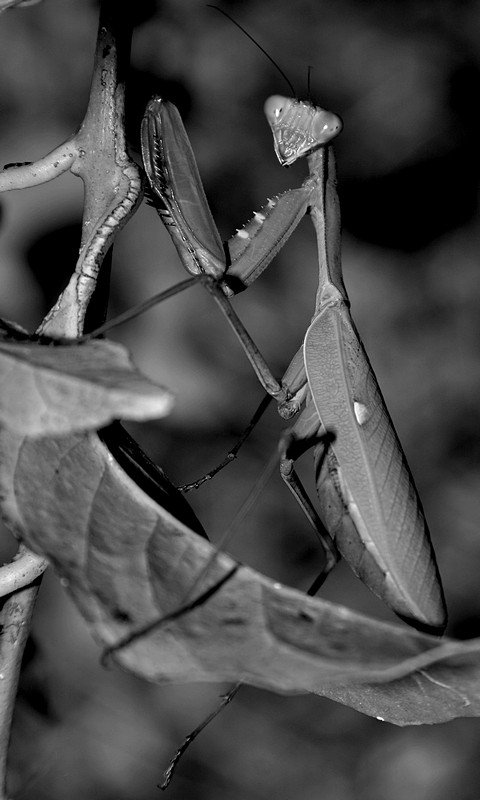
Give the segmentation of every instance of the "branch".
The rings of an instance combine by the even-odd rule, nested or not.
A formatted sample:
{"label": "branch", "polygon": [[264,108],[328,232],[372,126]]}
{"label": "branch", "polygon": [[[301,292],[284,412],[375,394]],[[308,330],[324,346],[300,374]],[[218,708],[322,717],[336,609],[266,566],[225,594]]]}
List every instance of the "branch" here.
{"label": "branch", "polygon": [[103,0],[102,4],[89,103],[83,123],[74,135],[47,155],[32,163],[8,167],[0,172],[0,192],[34,186],[47,182],[70,170],[84,181],[84,207],[80,253],[75,269],[68,285],[40,326],[39,333],[56,336],[77,337],[82,333],[87,309],[96,286],[101,265],[116,235],[136,209],[142,198],[142,179],[140,169],[130,157],[126,148],[124,118],[124,106],[125,74],[128,67],[132,24],[129,20],[131,13],[113,0]]}
{"label": "branch", "polygon": [[74,136],[42,158],[34,162],[28,162],[24,164],[4,167],[0,172],[0,192],[8,191],[36,186],[54,179],[71,168],[77,154]]}
{"label": "branch", "polygon": [[7,758],[11,726],[24,648],[29,635],[32,615],[41,580],[41,575],[29,586],[12,594],[3,607],[0,617],[2,628],[0,639],[0,662],[1,666],[0,679],[0,800],[8,800],[6,784]]}
{"label": "branch", "polygon": [[87,308],[96,286],[101,264],[116,235],[136,209],[142,198],[142,180],[139,168],[131,159],[126,149],[124,115],[125,74],[129,63],[131,32],[131,12],[114,0],[103,0],[102,4],[89,103],[83,123],[73,139],[77,155],[71,167],[72,172],[84,181],[84,208],[80,254],[74,273],[67,287],[42,324],[41,332],[49,335],[78,336],[82,333]]}
{"label": "branch", "polygon": [[43,574],[49,563],[47,559],[36,554],[28,550],[25,546],[21,544],[14,558],[10,563],[0,567],[0,597],[4,597],[29,585],[35,581]]}
{"label": "branch", "polygon": [[[75,337],[82,333],[87,308],[95,288],[102,263],[117,233],[137,207],[142,197],[142,180],[140,170],[127,154],[124,130],[124,76],[129,64],[130,44],[132,25],[128,18],[132,13],[114,0],[102,0],[89,104],[83,123],[75,135],[37,162],[11,167],[0,172],[0,191],[22,188],[49,181],[68,170],[81,177],[84,183],[84,210],[79,258],[69,283],[38,330],[46,335]],[[35,602],[46,561],[21,546],[14,562],[0,569],[0,594],[9,594],[0,616],[3,626],[0,636],[0,800],[7,800],[6,779],[8,744],[23,651],[28,637]]]}

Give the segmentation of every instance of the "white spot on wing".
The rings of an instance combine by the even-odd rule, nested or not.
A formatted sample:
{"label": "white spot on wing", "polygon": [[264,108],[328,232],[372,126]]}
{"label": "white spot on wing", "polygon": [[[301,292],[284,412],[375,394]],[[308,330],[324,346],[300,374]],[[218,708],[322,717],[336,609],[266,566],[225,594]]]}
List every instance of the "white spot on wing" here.
{"label": "white spot on wing", "polygon": [[364,404],[354,401],[354,411],[356,419],[359,425],[363,425],[369,418],[370,415],[368,409]]}

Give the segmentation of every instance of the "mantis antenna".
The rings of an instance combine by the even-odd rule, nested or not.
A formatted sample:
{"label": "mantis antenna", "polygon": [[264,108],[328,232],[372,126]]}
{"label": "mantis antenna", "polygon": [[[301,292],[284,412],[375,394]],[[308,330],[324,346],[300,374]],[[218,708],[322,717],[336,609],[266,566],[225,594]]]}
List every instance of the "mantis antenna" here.
{"label": "mantis antenna", "polygon": [[252,41],[255,46],[261,51],[277,70],[287,83],[291,92],[294,97],[297,97],[297,93],[292,83],[286,74],[272,57],[255,39],[245,28],[226,12],[218,6],[212,4],[208,4],[206,6],[216,10],[223,15],[238,28],[242,31],[245,36]]}

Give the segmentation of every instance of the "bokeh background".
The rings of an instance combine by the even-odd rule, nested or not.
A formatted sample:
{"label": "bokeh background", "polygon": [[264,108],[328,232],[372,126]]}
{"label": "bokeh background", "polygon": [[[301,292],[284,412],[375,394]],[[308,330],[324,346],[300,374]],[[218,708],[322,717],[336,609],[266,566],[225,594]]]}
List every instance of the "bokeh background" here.
{"label": "bokeh background", "polygon": [[[337,0],[333,2],[254,0],[221,4],[281,63],[302,98],[307,92],[307,66],[312,66],[312,98],[342,116],[345,127],[336,147],[343,218],[343,267],[355,317],[414,473],[430,525],[450,611],[449,635],[465,638],[479,635],[480,492],[479,437],[480,230],[478,208],[479,177],[480,3],[457,0]],[[171,798],[314,800],[451,800],[477,800],[480,795],[480,721],[465,719],[437,726],[399,729],[318,697],[283,697],[247,687],[186,753],[168,793]],[[214,707],[224,686],[150,686],[128,675],[102,669],[88,630],[54,574],[44,580],[23,676],[12,742],[11,789],[17,799],[144,800],[158,796],[160,776],[181,739]],[[273,194],[301,183],[306,165],[280,169],[261,107],[268,94],[289,92],[280,75],[239,31],[201,1],[167,0],[132,4],[131,13],[137,15],[128,98],[129,134],[133,151],[138,151],[138,126],[144,106],[152,93],[162,93],[180,107],[222,237],[226,238]],[[169,420],[129,428],[147,452],[179,484],[192,481],[223,459],[263,397],[249,366],[209,296],[198,287],[111,333],[129,347],[142,370],[177,393],[177,405]],[[0,163],[37,159],[71,134],[80,123],[87,103],[98,11],[96,3],[76,0],[47,0],[43,3],[0,16]],[[75,263],[82,204],[82,183],[69,174],[43,186],[0,197],[1,314],[34,330],[64,284]],[[316,252],[312,229],[307,219],[259,281],[235,301],[240,314],[278,377],[296,351],[312,313],[316,278]],[[228,550],[255,568],[305,590],[322,564],[313,534],[276,474],[229,543]],[[177,256],[155,212],[144,204],[119,237],[114,254],[110,315],[114,315],[184,277]],[[213,540],[219,540],[275,451],[283,425],[272,408],[235,463],[189,498]],[[322,590],[322,596],[385,620],[394,616],[340,564]],[[306,454],[299,469],[312,495],[312,460]],[[1,556],[7,560],[16,546],[4,531]]]}

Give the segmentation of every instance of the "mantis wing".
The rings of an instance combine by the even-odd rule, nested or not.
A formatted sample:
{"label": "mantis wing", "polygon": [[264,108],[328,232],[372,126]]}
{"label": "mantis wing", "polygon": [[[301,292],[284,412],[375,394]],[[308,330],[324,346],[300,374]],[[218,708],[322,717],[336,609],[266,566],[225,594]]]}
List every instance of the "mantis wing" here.
{"label": "mantis wing", "polygon": [[317,487],[326,524],[340,551],[357,575],[400,616],[437,632],[443,631],[446,623],[445,603],[434,554],[420,501],[404,455],[372,369],[346,306],[342,302],[321,311],[314,319],[305,337],[304,356],[309,386],[317,412],[325,428],[335,434],[335,439],[317,474]]}

